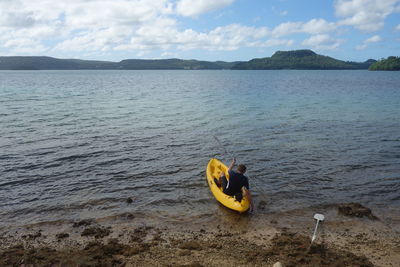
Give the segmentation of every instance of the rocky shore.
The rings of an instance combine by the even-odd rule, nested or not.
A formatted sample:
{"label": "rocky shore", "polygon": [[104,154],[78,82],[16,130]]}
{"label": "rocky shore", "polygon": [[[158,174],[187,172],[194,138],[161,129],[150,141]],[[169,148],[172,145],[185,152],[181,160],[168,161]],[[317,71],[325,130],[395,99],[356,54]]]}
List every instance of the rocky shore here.
{"label": "rocky shore", "polygon": [[138,214],[125,214],[99,219],[89,219],[67,222],[52,222],[5,229],[1,229],[0,242],[0,266],[219,266],[271,266],[278,261],[285,266],[400,266],[400,235],[398,231],[378,218],[369,209],[355,203],[320,208],[319,212],[325,212],[327,218],[321,226],[316,242],[310,247],[310,238],[314,225],[311,209],[291,211],[289,216],[283,213],[241,215],[229,212],[227,216],[216,217],[213,221],[189,223],[187,221],[175,222],[150,220]]}

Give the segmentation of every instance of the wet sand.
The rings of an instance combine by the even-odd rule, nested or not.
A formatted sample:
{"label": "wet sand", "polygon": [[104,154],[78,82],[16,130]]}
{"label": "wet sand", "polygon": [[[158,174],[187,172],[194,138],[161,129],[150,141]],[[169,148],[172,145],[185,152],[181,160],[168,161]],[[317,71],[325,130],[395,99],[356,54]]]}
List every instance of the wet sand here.
{"label": "wet sand", "polygon": [[[297,210],[279,213],[236,214],[221,207],[219,215],[209,220],[194,220],[190,222],[178,218],[161,220],[142,214],[125,213],[105,218],[65,222],[61,221],[1,229],[0,250],[0,266],[221,266],[271,266],[278,261],[287,266],[400,266],[400,234],[395,226],[400,222],[395,220],[389,222],[373,215],[340,214],[340,204],[331,206]],[[318,237],[310,248],[310,238],[315,225],[313,218],[315,212],[325,213],[325,219],[318,231]]]}

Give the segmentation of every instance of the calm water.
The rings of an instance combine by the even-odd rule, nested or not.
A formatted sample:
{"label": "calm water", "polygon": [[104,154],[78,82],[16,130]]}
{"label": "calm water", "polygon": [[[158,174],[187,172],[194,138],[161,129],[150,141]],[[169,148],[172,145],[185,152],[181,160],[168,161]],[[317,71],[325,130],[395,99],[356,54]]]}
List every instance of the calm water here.
{"label": "calm water", "polygon": [[[215,156],[228,163],[229,159],[212,136],[216,135],[231,153],[248,166],[248,173],[258,202],[267,193],[269,206],[265,212],[288,210],[322,204],[356,201],[375,208],[399,208],[400,201],[400,72],[338,71],[32,71],[1,71],[0,79],[0,225],[5,225],[93,217],[97,218],[128,212],[147,212],[166,217],[171,216],[186,218],[212,216],[221,211],[205,183],[205,168],[209,159]],[[124,202],[129,196],[135,200],[131,205]]]}

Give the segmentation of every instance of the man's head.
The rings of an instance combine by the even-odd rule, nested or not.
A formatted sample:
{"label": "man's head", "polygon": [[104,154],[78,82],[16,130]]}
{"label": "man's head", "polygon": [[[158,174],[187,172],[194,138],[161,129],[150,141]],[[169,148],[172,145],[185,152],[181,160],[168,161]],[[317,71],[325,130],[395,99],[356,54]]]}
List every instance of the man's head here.
{"label": "man's head", "polygon": [[239,164],[237,167],[237,171],[242,174],[244,174],[246,171],[246,166],[243,164]]}

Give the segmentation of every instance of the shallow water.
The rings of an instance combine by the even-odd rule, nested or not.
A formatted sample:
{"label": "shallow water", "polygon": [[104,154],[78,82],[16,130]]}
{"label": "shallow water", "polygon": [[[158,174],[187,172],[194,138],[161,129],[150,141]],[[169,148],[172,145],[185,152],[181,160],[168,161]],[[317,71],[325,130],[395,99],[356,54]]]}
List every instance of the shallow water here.
{"label": "shallow water", "polygon": [[[237,156],[239,162],[247,164],[251,186],[258,201],[268,196],[268,208],[264,212],[283,211],[310,206],[353,201],[378,209],[400,211],[400,74],[395,72],[341,71],[0,71],[0,225],[5,225],[93,217],[98,218],[126,212],[149,212],[160,218],[198,220],[219,215],[222,211],[210,193],[205,180],[205,168],[209,159],[214,156],[228,163],[230,159],[212,136],[217,136],[229,152]],[[134,202],[130,205],[124,201],[131,196]]]}

